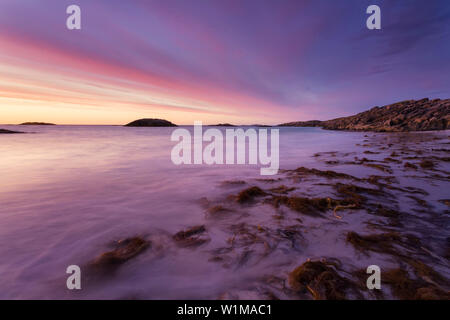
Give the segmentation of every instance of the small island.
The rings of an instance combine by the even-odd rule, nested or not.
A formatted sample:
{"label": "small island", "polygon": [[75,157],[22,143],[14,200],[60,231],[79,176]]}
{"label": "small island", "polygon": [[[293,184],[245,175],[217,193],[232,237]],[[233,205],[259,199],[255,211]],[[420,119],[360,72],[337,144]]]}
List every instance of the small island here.
{"label": "small island", "polygon": [[52,123],[38,122],[25,122],[20,124],[21,125],[56,125]]}
{"label": "small island", "polygon": [[235,125],[228,123],[218,123],[220,124],[208,125],[208,126],[223,127],[235,127]]}
{"label": "small island", "polygon": [[3,129],[0,129],[0,134],[14,134],[23,133],[25,132],[15,131]]}
{"label": "small island", "polygon": [[177,125],[172,123],[172,122],[162,119],[143,118],[145,119],[142,119],[136,120],[125,125],[125,126],[130,127],[176,127]]}

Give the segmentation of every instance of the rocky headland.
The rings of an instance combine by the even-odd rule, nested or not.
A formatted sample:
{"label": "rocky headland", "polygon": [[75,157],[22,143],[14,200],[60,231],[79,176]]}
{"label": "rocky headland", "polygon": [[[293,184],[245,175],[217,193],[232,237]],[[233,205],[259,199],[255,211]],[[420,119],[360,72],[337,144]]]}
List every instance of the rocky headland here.
{"label": "rocky headland", "polygon": [[325,121],[319,121],[315,120],[311,121],[284,123],[279,126],[294,126],[321,127],[325,129],[332,130],[366,131],[387,132],[427,131],[438,130],[444,130],[449,129],[450,117],[450,99],[436,99],[430,100],[426,98],[419,100],[408,100],[380,107],[374,107],[367,111],[348,117],[343,117]]}

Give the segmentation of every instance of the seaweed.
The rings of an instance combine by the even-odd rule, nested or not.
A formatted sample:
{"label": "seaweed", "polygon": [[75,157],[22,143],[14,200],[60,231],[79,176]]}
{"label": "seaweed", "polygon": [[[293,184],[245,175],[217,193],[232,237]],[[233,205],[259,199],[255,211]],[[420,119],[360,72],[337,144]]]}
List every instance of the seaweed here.
{"label": "seaweed", "polygon": [[274,188],[270,189],[271,192],[281,194],[287,194],[287,193],[296,189],[295,187],[288,187],[284,185],[281,185],[281,186]]}
{"label": "seaweed", "polygon": [[383,272],[381,278],[382,282],[387,284],[391,287],[393,295],[398,298],[404,300],[446,300],[450,299],[450,294],[435,285],[428,284],[420,279],[411,279],[408,272],[404,269],[396,268],[398,269],[393,269]]}
{"label": "seaweed", "polygon": [[336,265],[325,260],[319,261],[312,261],[308,260],[298,267],[293,270],[289,275],[289,284],[293,290],[299,293],[308,293],[316,300],[342,300],[346,299],[348,290],[355,287],[351,281],[339,275],[335,268]]}
{"label": "seaweed", "polygon": [[329,198],[311,198],[297,197],[277,196],[273,196],[270,201],[277,209],[280,205],[284,205],[293,210],[304,214],[312,216],[317,217],[321,216],[320,212],[325,212],[326,210],[331,209],[335,206],[339,204],[339,201]]}
{"label": "seaweed", "polygon": [[239,203],[244,203],[252,201],[255,197],[259,197],[264,196],[267,194],[262,189],[256,186],[254,186],[243,190],[237,195],[236,200]]}
{"label": "seaweed", "polygon": [[430,160],[422,160],[419,165],[420,165],[421,168],[426,169],[432,169],[434,167],[434,163]]}
{"label": "seaweed", "polygon": [[402,239],[399,233],[393,232],[378,234],[366,235],[364,236],[352,231],[347,233],[346,241],[350,243],[357,249],[364,252],[369,251],[373,251],[382,253],[386,253],[395,254],[393,243],[402,241]]}
{"label": "seaweed", "polygon": [[313,169],[311,169],[304,167],[300,167],[292,171],[298,174],[309,175],[315,175],[321,177],[330,178],[328,179],[339,178],[346,179],[359,180],[358,178],[348,174],[333,171],[329,170],[324,171],[312,168]]}
{"label": "seaweed", "polygon": [[363,165],[367,167],[373,168],[387,173],[392,174],[393,172],[393,171],[390,167],[378,164],[368,163],[370,164],[364,163]]}
{"label": "seaweed", "polygon": [[140,237],[135,237],[122,240],[116,242],[116,247],[114,250],[106,252],[97,257],[90,265],[96,269],[104,271],[113,271],[122,264],[143,252],[145,250],[150,246],[150,242]]}
{"label": "seaweed", "polygon": [[209,207],[207,210],[208,214],[211,216],[217,217],[218,216],[227,212],[230,212],[231,210],[221,205],[214,205],[216,206]]}
{"label": "seaweed", "polygon": [[195,226],[188,229],[177,232],[173,237],[173,238],[180,246],[187,247],[198,246],[203,244],[209,241],[210,239],[203,234],[207,231],[203,224],[199,226]]}
{"label": "seaweed", "polygon": [[410,168],[416,170],[418,169],[417,165],[413,164],[409,162],[405,162],[404,165],[405,168]]}

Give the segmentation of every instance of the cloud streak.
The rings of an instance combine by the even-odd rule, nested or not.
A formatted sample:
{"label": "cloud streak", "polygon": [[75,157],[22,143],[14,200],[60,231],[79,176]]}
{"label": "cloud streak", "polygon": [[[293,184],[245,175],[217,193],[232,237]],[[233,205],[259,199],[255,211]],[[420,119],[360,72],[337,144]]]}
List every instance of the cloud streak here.
{"label": "cloud streak", "polygon": [[[337,4],[322,0],[314,1],[285,0],[264,2],[251,0],[203,1],[99,1],[77,0],[82,10],[82,31],[70,31],[65,28],[65,9],[71,1],[43,0],[38,3],[24,0],[0,2],[0,118],[5,122],[21,122],[29,119],[17,119],[18,110],[30,108],[35,119],[48,121],[47,107],[51,107],[58,123],[123,123],[138,117],[165,117],[177,123],[191,123],[197,119],[205,122],[270,123],[317,118],[326,119],[363,110],[369,107],[404,99],[425,97],[438,93],[444,97],[449,97],[450,73],[448,59],[450,55],[449,6],[446,1],[436,1],[431,4],[419,1],[375,1],[382,7],[382,31],[368,31],[365,27],[367,1],[349,1]],[[80,112],[71,117],[71,112],[78,104]],[[95,116],[88,112],[92,108],[96,110]]]}

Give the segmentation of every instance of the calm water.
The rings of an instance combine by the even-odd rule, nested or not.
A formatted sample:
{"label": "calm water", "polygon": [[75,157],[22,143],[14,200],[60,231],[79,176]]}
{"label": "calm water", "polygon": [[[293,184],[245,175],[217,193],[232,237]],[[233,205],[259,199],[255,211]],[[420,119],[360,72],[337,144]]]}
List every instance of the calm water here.
{"label": "calm water", "polygon": [[[259,178],[259,166],[209,166],[205,165],[175,166],[170,159],[170,152],[175,143],[170,141],[171,128],[129,128],[117,126],[1,126],[6,129],[26,131],[35,134],[13,135],[0,135],[0,279],[0,298],[215,298],[256,273],[264,273],[268,269],[250,268],[235,273],[208,262],[207,249],[183,249],[168,244],[171,234],[190,226],[205,223],[205,213],[198,200],[202,198],[218,198],[224,191],[221,181]],[[66,267],[72,264],[83,266],[101,253],[108,250],[108,244],[112,241],[135,235],[148,235],[164,249],[156,256],[150,250],[122,266],[115,278],[95,285],[78,294],[65,289]],[[280,128],[280,168],[294,168],[300,166],[319,167],[312,156],[315,152],[354,150],[355,144],[361,142],[364,134],[329,131],[313,128]],[[212,229],[210,246],[226,237],[219,229]],[[356,168],[349,168],[347,172],[357,175],[361,173]]]}

